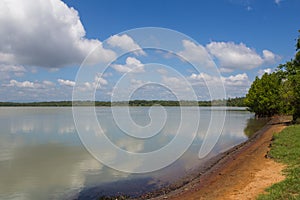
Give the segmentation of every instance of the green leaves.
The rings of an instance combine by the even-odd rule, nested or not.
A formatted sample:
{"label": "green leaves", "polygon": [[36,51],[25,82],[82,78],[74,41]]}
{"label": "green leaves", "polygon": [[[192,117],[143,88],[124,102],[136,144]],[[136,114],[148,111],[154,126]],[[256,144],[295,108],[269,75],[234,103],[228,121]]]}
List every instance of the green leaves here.
{"label": "green leaves", "polygon": [[281,80],[278,75],[274,72],[275,73],[269,74],[265,73],[262,77],[261,79],[257,77],[256,78],[254,82],[253,82],[249,91],[247,95],[246,96],[245,103],[247,107],[248,107],[250,111],[255,112],[258,117],[271,116],[277,114],[279,114],[280,110],[280,101],[278,101],[280,94],[279,95],[280,91],[279,88],[281,84]]}
{"label": "green leaves", "polygon": [[294,121],[300,117],[300,35],[298,36],[296,47],[296,54],[294,59],[278,66],[277,71],[270,74],[265,74],[260,78],[256,77],[255,81],[253,82],[249,91],[246,96],[245,103],[247,107],[248,105],[250,111],[255,112],[256,115],[260,117],[267,116],[271,116],[277,114],[292,114]]}

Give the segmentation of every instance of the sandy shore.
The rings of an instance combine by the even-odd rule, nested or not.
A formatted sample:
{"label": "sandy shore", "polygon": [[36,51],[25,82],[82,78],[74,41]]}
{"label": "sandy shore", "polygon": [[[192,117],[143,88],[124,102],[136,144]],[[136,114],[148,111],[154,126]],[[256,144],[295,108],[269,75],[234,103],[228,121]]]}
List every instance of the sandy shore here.
{"label": "sandy shore", "polygon": [[188,199],[255,199],[260,194],[264,192],[264,189],[275,183],[284,179],[284,177],[281,173],[285,166],[270,159],[267,155],[272,140],[273,134],[281,131],[287,126],[284,124],[290,120],[286,118],[275,118],[254,135],[254,136],[247,141],[233,148],[219,156],[212,161],[213,163],[210,168],[193,180],[180,188],[163,195],[151,199]]}

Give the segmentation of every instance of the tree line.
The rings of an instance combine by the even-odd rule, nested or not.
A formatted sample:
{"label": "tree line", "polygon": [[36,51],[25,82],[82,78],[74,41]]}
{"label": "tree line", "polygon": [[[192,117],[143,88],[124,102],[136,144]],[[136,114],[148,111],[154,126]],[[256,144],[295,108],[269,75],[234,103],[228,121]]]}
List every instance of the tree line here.
{"label": "tree line", "polygon": [[241,107],[245,107],[244,101],[244,97],[238,97],[234,98],[230,98],[226,100],[225,99],[221,100],[203,101],[182,101],[160,100],[132,100],[128,102],[126,101],[111,102],[109,101],[73,101],[75,102],[69,101],[61,101],[39,102],[28,102],[24,103],[12,102],[0,102],[0,106],[29,106],[27,107],[42,106],[46,107],[48,106],[53,107],[57,107],[80,106],[152,106],[156,105],[167,106],[203,106],[226,106]]}
{"label": "tree line", "polygon": [[293,115],[293,120],[296,121],[296,119],[300,117],[300,29],[299,31],[299,35],[296,41],[296,50],[295,57],[289,61],[283,64],[280,64],[273,73],[269,74],[265,73],[261,78],[256,77],[249,90],[246,96],[245,100],[245,104],[249,109],[250,111],[255,112],[256,116],[261,117],[285,114]]}

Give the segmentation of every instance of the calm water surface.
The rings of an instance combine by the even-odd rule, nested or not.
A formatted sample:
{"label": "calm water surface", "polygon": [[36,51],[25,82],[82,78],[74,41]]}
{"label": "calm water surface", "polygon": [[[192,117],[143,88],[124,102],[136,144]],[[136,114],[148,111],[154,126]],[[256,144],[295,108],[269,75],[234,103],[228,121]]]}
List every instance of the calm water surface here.
{"label": "calm water surface", "polygon": [[[131,174],[119,172],[103,165],[91,156],[82,144],[76,131],[71,108],[43,107],[39,108],[15,107],[2,107],[0,113],[0,199],[22,199],[26,200],[55,199],[88,199],[102,195],[113,195],[119,192],[134,196],[155,189],[186,176],[191,171],[203,164],[205,160],[246,140],[253,132],[251,128],[264,125],[265,121],[257,121],[252,114],[243,109],[221,108],[200,108],[200,127],[193,143],[185,154],[173,164],[159,171],[143,174]],[[158,135],[147,140],[139,140],[127,137],[114,123],[110,108],[98,107],[96,110],[97,116],[106,135],[112,142],[121,148],[133,152],[149,152],[163,147],[171,141],[180,123],[180,107],[165,107],[168,117],[165,125]],[[198,153],[210,121],[212,112],[217,113],[221,110],[227,109],[224,127],[220,138],[210,154],[204,159],[198,159]],[[150,120],[148,113],[149,107],[130,107],[131,116],[134,121],[142,126],[147,125]],[[83,119],[82,123],[86,126],[86,130],[93,130],[93,125]],[[186,107],[184,112],[188,113],[197,112],[194,107]],[[220,123],[216,117],[211,124]],[[83,114],[86,108],[82,108]]]}

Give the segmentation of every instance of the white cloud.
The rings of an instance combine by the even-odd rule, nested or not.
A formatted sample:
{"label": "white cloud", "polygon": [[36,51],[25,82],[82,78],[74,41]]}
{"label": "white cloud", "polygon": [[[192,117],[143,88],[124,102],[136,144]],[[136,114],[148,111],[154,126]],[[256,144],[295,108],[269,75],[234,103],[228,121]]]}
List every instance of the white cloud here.
{"label": "white cloud", "polygon": [[26,88],[37,89],[42,88],[46,88],[48,86],[54,86],[54,83],[53,83],[49,81],[45,80],[41,82],[35,81],[36,82],[26,81],[20,81],[22,82],[13,79],[11,80],[10,80],[8,84],[2,84],[3,86],[8,87]]}
{"label": "white cloud", "polygon": [[249,79],[246,73],[244,73],[242,74],[232,75],[228,77],[222,77],[222,79],[225,85],[225,87],[228,86],[244,86],[248,87],[250,83]]}
{"label": "white cloud", "polygon": [[178,53],[181,56],[185,59],[193,64],[194,63],[202,65],[205,67],[210,67],[214,66],[214,64],[211,58],[206,49],[202,45],[198,45],[188,40],[183,40],[182,42],[184,49],[184,50]]}
{"label": "white cloud", "polygon": [[132,38],[125,34],[120,36],[119,35],[115,35],[110,37],[107,41],[108,44],[113,47],[118,47],[127,52],[134,51],[135,55],[146,55],[146,54],[141,48]]}
{"label": "white cloud", "polygon": [[20,82],[19,82],[15,80],[10,80],[9,84],[5,85],[11,87],[29,88],[35,88],[39,85],[37,85],[33,82],[28,81]]}
{"label": "white cloud", "polygon": [[85,39],[85,31],[80,19],[77,11],[73,8],[68,7],[62,0],[44,0],[40,1],[32,0],[21,1],[17,0],[2,0],[0,3],[0,39],[1,43],[0,48],[0,63],[19,65],[24,65],[50,67],[58,68],[67,65],[80,64],[90,51],[98,46],[91,58],[90,62],[98,62],[101,60],[107,61],[114,58],[115,52],[102,48],[102,43],[98,40]]}
{"label": "white cloud", "polygon": [[99,89],[104,87],[102,86],[108,85],[108,82],[101,73],[100,73],[96,74],[96,75],[93,83],[89,83],[87,82],[85,83],[87,87],[87,88],[92,89],[96,89],[94,88]]}
{"label": "white cloud", "polygon": [[143,64],[137,59],[133,57],[128,57],[126,60],[126,64],[124,65],[116,64],[112,65],[112,69],[113,68],[117,71],[121,73],[138,73],[145,72],[144,68],[144,64]]}
{"label": "white cloud", "polygon": [[178,76],[167,76],[163,75],[162,77],[162,81],[163,85],[164,86],[170,89],[173,95],[174,94],[178,99],[183,100],[193,100],[194,95],[193,97],[191,94],[193,94],[192,84],[189,82],[188,81],[188,80]]}
{"label": "white cloud", "polygon": [[95,89],[99,89],[108,84],[108,81],[105,79],[103,77],[101,73],[99,73],[95,75],[94,81],[90,82],[85,82],[77,83],[77,86],[75,81],[59,79],[57,80],[59,84],[63,86],[74,87],[76,85],[77,89],[78,89],[83,92],[86,91],[90,91]]}
{"label": "white cloud", "polygon": [[274,53],[268,50],[263,50],[263,58],[266,64],[267,63],[273,63],[280,58],[279,57],[279,56],[274,54]]}
{"label": "white cloud", "polygon": [[233,69],[226,68],[222,67],[219,68],[220,72],[225,73],[229,73],[233,71]]}
{"label": "white cloud", "polygon": [[95,84],[106,85],[108,84],[107,80],[103,78],[103,75],[101,74],[97,74],[95,77]]}
{"label": "white cloud", "polygon": [[82,91],[91,90],[95,89],[95,85],[92,83],[88,82],[84,82],[82,86],[78,88],[78,89]]}
{"label": "white cloud", "polygon": [[234,71],[235,69],[248,70],[256,68],[265,64],[273,64],[281,58],[272,52],[266,49],[262,51],[262,55],[257,54],[255,50],[248,47],[244,43],[236,44],[233,42],[211,42],[204,47],[202,45],[198,45],[188,40],[182,40],[184,50],[178,53],[183,57],[190,62],[202,66],[207,66],[211,67],[215,65],[212,59],[213,57],[217,61],[220,72],[228,73]]}
{"label": "white cloud", "polygon": [[0,80],[9,79],[12,77],[10,76],[15,76],[19,77],[24,75],[27,70],[22,66],[16,65],[6,65],[0,64]]}
{"label": "white cloud", "polygon": [[282,0],[276,0],[274,1],[278,6]]}
{"label": "white cloud", "polygon": [[46,86],[55,86],[55,83],[54,83],[50,81],[44,80],[42,83]]}
{"label": "white cloud", "polygon": [[75,82],[73,81],[67,80],[59,79],[57,80],[60,85],[65,86],[74,87],[75,86]]}
{"label": "white cloud", "polygon": [[180,87],[186,84],[185,83],[182,79],[181,79],[177,77],[162,76],[162,82],[168,85],[170,85],[176,87]]}
{"label": "white cloud", "polygon": [[209,74],[203,73],[197,74],[193,73],[189,78],[192,80],[197,80],[197,81],[201,80],[210,81],[217,81],[217,78],[213,76],[207,75]]}
{"label": "white cloud", "polygon": [[5,94],[0,97],[0,101],[21,101],[19,102],[28,101],[49,101],[66,100],[70,100],[72,96],[71,93],[70,87],[58,87],[56,86],[58,85],[53,82],[48,80],[34,81],[27,80],[23,81],[19,81],[14,79],[12,79],[1,84],[0,91],[1,93]]}
{"label": "white cloud", "polygon": [[263,77],[261,76],[265,74],[265,73],[269,74],[273,71],[272,70],[271,68],[267,68],[265,69],[260,69],[258,72],[258,76],[261,77]]}
{"label": "white cloud", "polygon": [[23,66],[9,65],[0,65],[0,72],[26,72],[26,70]]}
{"label": "white cloud", "polygon": [[[194,84],[192,85],[197,85],[201,87],[207,87],[207,85],[217,85],[224,84],[227,96],[230,97],[244,96],[247,92],[250,85],[250,82],[247,74],[245,73],[234,75],[229,76],[227,77],[223,76],[219,77],[213,76],[210,75],[205,73],[195,74],[194,73],[188,77],[188,79]],[[200,91],[205,89],[201,88],[200,89],[196,87],[195,91]]]}
{"label": "white cloud", "polygon": [[133,79],[130,80],[131,85],[135,87],[136,88],[138,88],[142,86],[147,84],[149,82],[141,81],[143,80],[138,80],[133,78]]}
{"label": "white cloud", "polygon": [[230,42],[210,42],[206,47],[212,56],[214,56],[219,61],[220,67],[223,71],[229,72],[235,69],[251,69],[256,68],[264,64],[269,63],[274,63],[278,58],[278,56],[268,50],[263,50],[263,56],[258,55],[254,50],[248,47],[244,43],[237,44]]}
{"label": "white cloud", "polygon": [[168,71],[162,68],[156,70],[159,74],[164,75],[165,75],[169,72]]}
{"label": "white cloud", "polygon": [[212,76],[208,74],[204,73],[197,74],[194,73],[188,77],[190,78],[188,79],[193,80],[200,81],[204,81],[209,84],[218,84],[216,83],[222,81],[225,86],[246,86],[244,85],[248,86],[249,82],[249,79],[246,73],[234,75],[232,75],[228,77],[222,76],[218,78],[219,77]]}

